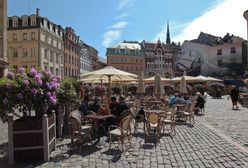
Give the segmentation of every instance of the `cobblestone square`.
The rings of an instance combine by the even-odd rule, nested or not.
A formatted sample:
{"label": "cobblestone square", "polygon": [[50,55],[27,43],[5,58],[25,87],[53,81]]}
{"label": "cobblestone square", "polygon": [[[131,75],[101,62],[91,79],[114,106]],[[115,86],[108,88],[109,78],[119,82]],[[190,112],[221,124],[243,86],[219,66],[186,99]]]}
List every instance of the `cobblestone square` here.
{"label": "cobblestone square", "polygon": [[[119,167],[200,167],[248,167],[248,149],[247,145],[248,141],[248,121],[248,109],[240,107],[239,110],[232,110],[231,103],[225,95],[222,99],[214,99],[208,97],[204,116],[196,116],[194,127],[182,124],[176,126],[176,136],[162,135],[159,143],[156,143],[156,140],[152,138],[150,141],[146,141],[142,129],[133,134],[132,143],[132,148],[128,148],[123,153],[117,148],[113,147],[108,151],[108,143],[103,146],[84,146],[80,153],[77,148],[70,145],[70,139],[63,139],[62,141],[58,141],[56,150],[52,154],[50,161],[46,163],[41,162],[17,163],[14,167],[102,167],[106,168]],[[7,148],[7,125],[2,123],[1,122],[0,133],[0,167],[8,167]]]}

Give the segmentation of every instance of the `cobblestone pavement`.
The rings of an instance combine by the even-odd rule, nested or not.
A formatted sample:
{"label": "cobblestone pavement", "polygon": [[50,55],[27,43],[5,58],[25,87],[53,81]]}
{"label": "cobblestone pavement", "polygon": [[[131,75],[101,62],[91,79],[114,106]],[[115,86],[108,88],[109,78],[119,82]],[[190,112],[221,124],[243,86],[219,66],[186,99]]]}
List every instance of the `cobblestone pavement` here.
{"label": "cobblestone pavement", "polygon": [[[205,116],[198,116],[194,119],[196,120],[194,127],[187,125],[177,125],[176,131],[176,135],[172,137],[168,135],[163,135],[158,144],[154,138],[150,141],[145,141],[142,128],[138,132],[133,135],[132,142],[132,148],[128,148],[125,152],[121,153],[118,149],[113,146],[111,150],[108,150],[108,145],[94,147],[90,146],[84,146],[81,152],[78,152],[77,148],[69,146],[71,140],[67,139],[58,142],[57,149],[52,154],[51,161],[46,163],[17,163],[15,167],[99,167],[181,167],[241,167],[248,168],[248,149],[244,145],[247,141],[247,130],[244,130],[247,125],[244,120],[247,119],[248,110],[243,108],[239,111],[231,110],[231,105],[226,98],[216,100],[209,98],[208,99]],[[0,124],[0,151],[0,167],[7,167],[6,146],[6,126],[1,126],[4,124]]]}

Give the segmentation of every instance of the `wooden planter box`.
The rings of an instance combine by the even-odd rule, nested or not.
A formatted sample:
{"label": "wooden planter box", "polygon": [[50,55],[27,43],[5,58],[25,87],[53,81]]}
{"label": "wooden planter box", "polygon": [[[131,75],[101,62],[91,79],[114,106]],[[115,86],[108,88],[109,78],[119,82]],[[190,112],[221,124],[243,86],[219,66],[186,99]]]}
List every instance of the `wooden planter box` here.
{"label": "wooden planter box", "polygon": [[8,147],[9,163],[12,164],[16,161],[34,160],[38,160],[49,161],[50,153],[55,149],[56,145],[56,117],[54,113],[50,116],[44,114],[43,118],[39,119],[35,118],[36,117],[31,117],[27,120],[20,119],[13,121],[13,118],[8,124]]}

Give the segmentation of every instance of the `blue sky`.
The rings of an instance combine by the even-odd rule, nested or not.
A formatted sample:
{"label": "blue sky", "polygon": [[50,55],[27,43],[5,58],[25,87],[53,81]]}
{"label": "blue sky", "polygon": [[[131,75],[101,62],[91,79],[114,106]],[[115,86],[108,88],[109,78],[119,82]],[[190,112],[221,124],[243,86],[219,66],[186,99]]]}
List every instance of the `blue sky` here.
{"label": "blue sky", "polygon": [[106,48],[107,47],[125,40],[140,40],[154,41],[159,38],[165,42],[167,20],[169,20],[172,41],[181,43],[185,40],[190,40],[196,38],[201,31],[218,36],[224,36],[227,32],[247,39],[246,30],[246,22],[242,15],[244,11],[248,9],[248,0],[161,0],[69,0],[8,0],[8,16],[18,15],[19,16],[35,13],[35,8],[40,8],[40,14],[57,24],[63,27],[70,26],[75,30],[82,40],[96,48],[99,52],[99,55],[105,58]]}

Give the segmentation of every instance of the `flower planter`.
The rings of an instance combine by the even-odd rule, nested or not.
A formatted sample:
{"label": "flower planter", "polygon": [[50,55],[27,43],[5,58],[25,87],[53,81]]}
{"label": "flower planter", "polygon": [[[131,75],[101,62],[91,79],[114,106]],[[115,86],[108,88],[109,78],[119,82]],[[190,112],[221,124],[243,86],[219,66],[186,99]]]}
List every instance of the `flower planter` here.
{"label": "flower planter", "polygon": [[12,164],[16,161],[35,160],[39,160],[48,161],[51,152],[55,149],[56,145],[56,117],[54,113],[50,117],[44,114],[43,118],[39,119],[34,117],[30,117],[26,120],[20,119],[14,121],[11,119],[8,124],[8,135],[9,141],[8,147],[9,163]]}

